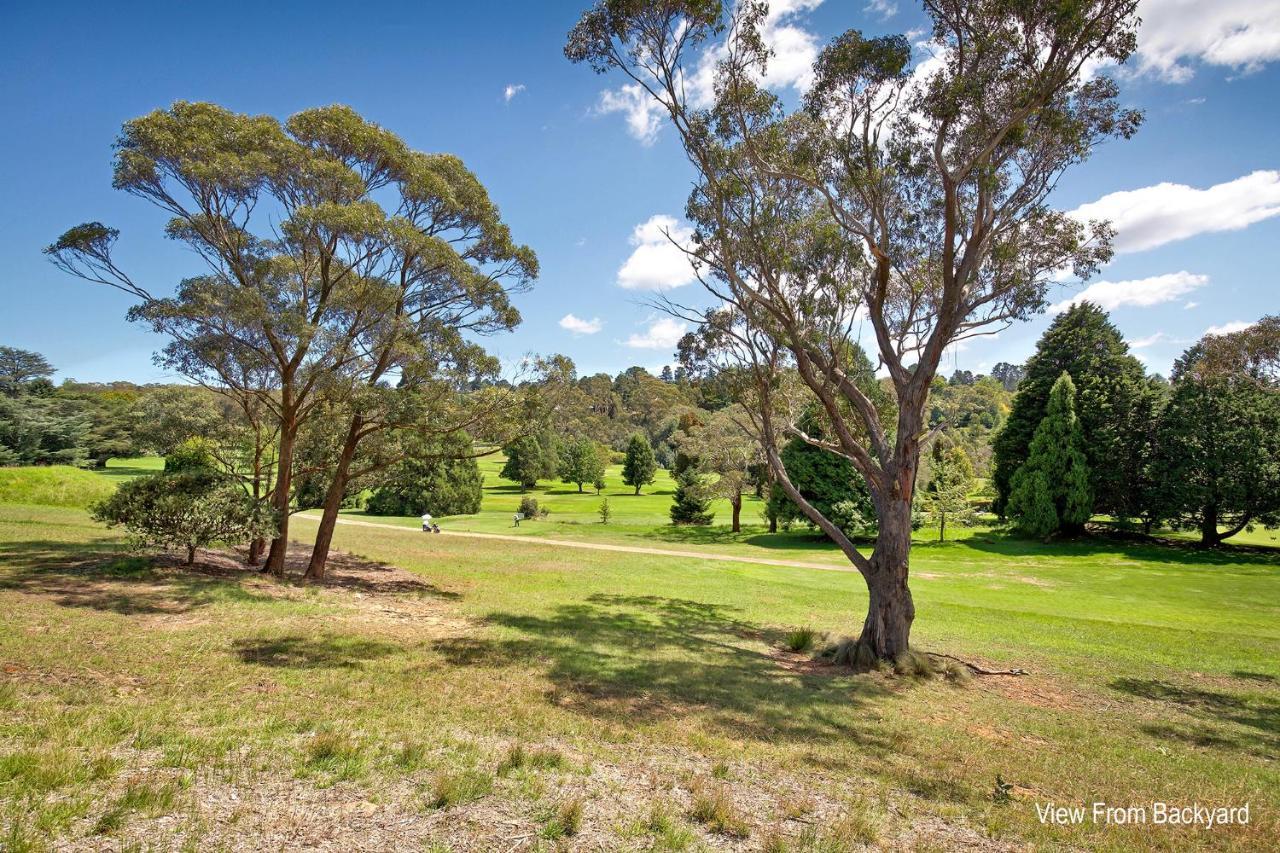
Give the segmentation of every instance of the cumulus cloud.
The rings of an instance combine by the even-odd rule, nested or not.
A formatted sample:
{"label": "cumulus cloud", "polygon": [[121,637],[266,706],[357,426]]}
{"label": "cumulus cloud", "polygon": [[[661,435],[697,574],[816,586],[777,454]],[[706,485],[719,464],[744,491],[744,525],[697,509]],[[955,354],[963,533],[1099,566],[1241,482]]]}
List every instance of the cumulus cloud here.
{"label": "cumulus cloud", "polygon": [[1128,344],[1131,349],[1141,349],[1149,347],[1159,342],[1166,340],[1169,337],[1163,332],[1156,332],[1154,334],[1128,341]]}
{"label": "cumulus cloud", "polygon": [[1235,180],[1200,189],[1183,184],[1163,183],[1135,190],[1115,192],[1070,211],[1072,216],[1082,221],[1110,219],[1117,230],[1115,247],[1118,252],[1141,251],[1199,234],[1243,229],[1252,224],[1280,214],[1280,170],[1258,170]]}
{"label": "cumulus cloud", "polygon": [[1195,62],[1229,68],[1245,74],[1256,71],[1268,62],[1280,59],[1280,4],[1266,0],[1215,0],[1209,4],[1202,0],[1142,0],[1138,10],[1143,22],[1138,34],[1137,69],[1171,83],[1185,82],[1193,77]]}
{"label": "cumulus cloud", "polygon": [[643,349],[673,349],[687,330],[687,324],[670,317],[663,317],[652,321],[643,333],[633,334],[626,340],[626,346]]}
{"label": "cumulus cloud", "polygon": [[603,328],[603,321],[597,317],[587,320],[579,318],[570,313],[560,319],[559,326],[573,333],[583,335],[589,335],[597,333]]}
{"label": "cumulus cloud", "polygon": [[[769,89],[780,90],[790,88],[803,94],[813,83],[813,65],[819,53],[819,38],[800,24],[800,17],[821,5],[824,0],[773,0],[760,27],[761,37],[772,52],[762,81]],[[598,114],[621,113],[625,116],[629,133],[644,145],[652,145],[660,131],[664,110],[639,84],[629,84],[602,93],[597,108]],[[721,42],[707,48],[687,72],[686,87],[690,103],[696,107],[707,107],[713,102],[716,65],[726,56],[726,46]],[[874,5],[885,0],[872,0]]]}
{"label": "cumulus cloud", "polygon": [[505,102],[509,102],[515,97],[526,89],[525,84],[509,84],[504,88],[503,95]]}
{"label": "cumulus cloud", "polygon": [[616,90],[602,91],[596,111],[601,114],[622,113],[625,117],[629,133],[647,147],[656,141],[662,118],[662,106],[638,84],[628,84]]}
{"label": "cumulus cloud", "polygon": [[1050,312],[1059,313],[1080,302],[1089,301],[1108,311],[1123,307],[1147,307],[1176,300],[1209,282],[1208,276],[1181,271],[1180,272],[1140,279],[1120,281],[1099,281],[1092,284],[1079,293],[1050,307]]}
{"label": "cumulus cloud", "polygon": [[1223,324],[1212,326],[1206,329],[1205,336],[1217,336],[1230,334],[1242,331],[1252,327],[1256,323],[1244,321],[1234,321]]}
{"label": "cumulus cloud", "polygon": [[681,246],[688,246],[692,236],[692,229],[671,216],[659,214],[636,226],[630,239],[634,249],[618,271],[617,282],[622,288],[630,290],[663,291],[687,285],[696,279],[694,270]]}
{"label": "cumulus cloud", "polygon": [[864,8],[865,11],[876,16],[882,21],[886,21],[897,13],[898,9],[897,3],[892,0],[871,0]]}

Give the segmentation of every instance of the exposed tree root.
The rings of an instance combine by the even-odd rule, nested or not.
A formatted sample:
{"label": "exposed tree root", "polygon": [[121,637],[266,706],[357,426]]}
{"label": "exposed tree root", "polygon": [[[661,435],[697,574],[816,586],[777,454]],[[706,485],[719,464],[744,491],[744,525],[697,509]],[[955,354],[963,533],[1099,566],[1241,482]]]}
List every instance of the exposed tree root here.
{"label": "exposed tree root", "polygon": [[1002,675],[1021,676],[1029,674],[1026,670],[1019,668],[1000,670],[991,670],[977,665],[971,662],[948,654],[931,652],[924,652],[929,656],[934,657],[948,659],[962,664],[978,675]]}

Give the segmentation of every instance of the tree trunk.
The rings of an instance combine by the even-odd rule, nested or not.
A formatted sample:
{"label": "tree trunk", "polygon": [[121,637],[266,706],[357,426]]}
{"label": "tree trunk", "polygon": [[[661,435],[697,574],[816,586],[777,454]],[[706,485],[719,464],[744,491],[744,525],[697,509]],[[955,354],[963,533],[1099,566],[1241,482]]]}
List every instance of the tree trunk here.
{"label": "tree trunk", "polygon": [[578,483],[578,491],[579,495],[584,493],[583,485],[582,483]]}
{"label": "tree trunk", "polygon": [[868,611],[858,643],[858,660],[870,663],[879,660],[892,660],[909,650],[909,635],[915,612],[908,581],[909,556],[911,537],[911,501],[909,496],[886,499],[885,511],[881,513],[876,544],[869,561],[870,570],[865,578],[869,593]]}
{"label": "tree trunk", "polygon": [[639,496],[641,492],[641,486],[636,484],[635,489],[635,496]]}
{"label": "tree trunk", "polygon": [[333,475],[333,479],[327,492],[312,554],[304,578],[308,580],[323,580],[336,522],[349,477],[350,467],[357,449],[364,419],[359,415],[354,415]]}
{"label": "tree trunk", "polygon": [[1205,507],[1202,514],[1201,529],[1201,545],[1208,547],[1216,547],[1222,542],[1218,530],[1218,514],[1216,506]]}
{"label": "tree trunk", "polygon": [[742,497],[740,492],[731,497],[732,517],[732,532],[736,533],[741,532],[740,518],[742,502]]}
{"label": "tree trunk", "polygon": [[297,427],[293,422],[281,426],[279,442],[276,483],[272,496],[272,505],[275,512],[278,526],[277,536],[272,539],[266,563],[265,569],[278,577],[285,576],[285,560],[287,552],[292,466]]}
{"label": "tree trunk", "polygon": [[260,537],[251,541],[249,545],[248,554],[246,562],[248,566],[257,566],[260,560],[266,544],[264,539]]}
{"label": "tree trunk", "polygon": [[939,512],[939,542],[945,542],[945,527],[946,515],[945,511]]}
{"label": "tree trunk", "polygon": [[190,566],[194,565],[197,550],[195,546],[189,545],[187,548],[187,556],[186,565]]}
{"label": "tree trunk", "polygon": [[774,534],[778,533],[778,524],[776,515],[770,514],[768,518],[769,525],[768,529],[769,533]]}

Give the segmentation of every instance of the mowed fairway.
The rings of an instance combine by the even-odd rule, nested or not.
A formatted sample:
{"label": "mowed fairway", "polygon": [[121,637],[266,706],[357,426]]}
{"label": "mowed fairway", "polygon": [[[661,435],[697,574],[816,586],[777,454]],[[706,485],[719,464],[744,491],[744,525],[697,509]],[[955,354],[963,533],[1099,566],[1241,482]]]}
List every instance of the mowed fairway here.
{"label": "mowed fairway", "polygon": [[[11,847],[267,847],[525,849],[562,843],[585,849],[763,848],[775,840],[799,849],[1026,847],[1270,849],[1280,843],[1280,559],[1272,552],[1223,552],[1099,541],[1047,546],[980,530],[958,543],[919,545],[913,559],[917,647],[1030,672],[1029,676],[975,678],[966,685],[877,674],[845,675],[780,650],[786,631],[805,624],[837,636],[856,631],[866,602],[861,579],[849,573],[585,550],[340,525],[333,582],[322,588],[276,583],[217,559],[199,573],[136,558],[78,507],[0,505],[0,843]],[[1206,829],[1105,825],[1047,826],[1038,821],[1035,804],[1148,806],[1154,801],[1250,806],[1250,825]],[[561,817],[577,803],[582,826],[567,838]],[[306,539],[315,523],[300,515],[294,535]],[[770,552],[810,560],[819,548]]]}

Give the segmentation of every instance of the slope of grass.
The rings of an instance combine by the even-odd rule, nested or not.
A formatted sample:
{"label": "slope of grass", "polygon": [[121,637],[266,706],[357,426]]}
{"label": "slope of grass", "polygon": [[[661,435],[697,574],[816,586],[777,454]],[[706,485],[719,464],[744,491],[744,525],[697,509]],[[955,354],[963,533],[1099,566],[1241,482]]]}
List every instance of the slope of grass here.
{"label": "slope of grass", "polygon": [[91,503],[109,496],[115,489],[116,485],[97,473],[69,466],[31,466],[21,467],[0,468],[0,503],[44,505],[70,507],[86,507]]}
{"label": "slope of grass", "polygon": [[[282,586],[256,575],[154,569],[73,508],[0,508],[0,838],[38,844],[77,838],[83,846],[248,846],[283,803],[305,802],[306,821],[290,824],[292,843],[371,844],[363,809],[380,809],[396,827],[395,844],[498,848],[541,834],[566,803],[580,802],[578,840],[607,849],[689,845],[757,849],[774,835],[798,846],[810,835],[842,843],[932,849],[997,842],[1104,849],[1274,849],[1280,841],[1280,562],[1274,556],[1092,541],[1046,546],[984,532],[957,543],[919,547],[913,560],[917,647],[1030,670],[1026,678],[975,679],[967,689],[938,682],[816,672],[781,651],[789,630],[803,625],[836,635],[855,632],[867,597],[857,574],[521,545],[349,526],[337,529],[337,547],[410,570],[424,584],[399,592]],[[1251,825],[1214,828],[1041,824],[1035,804],[1149,805],[1153,801],[1251,806]],[[733,806],[732,833],[705,817],[708,791]],[[518,745],[522,754],[554,749],[556,762],[510,761]],[[314,523],[300,518],[296,535],[305,539]]]}

